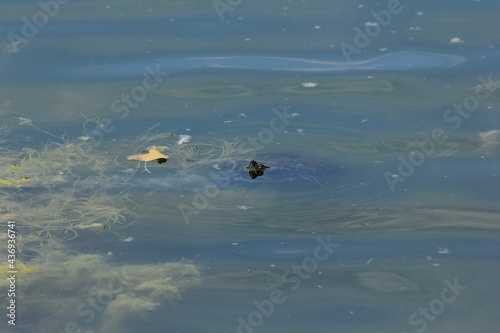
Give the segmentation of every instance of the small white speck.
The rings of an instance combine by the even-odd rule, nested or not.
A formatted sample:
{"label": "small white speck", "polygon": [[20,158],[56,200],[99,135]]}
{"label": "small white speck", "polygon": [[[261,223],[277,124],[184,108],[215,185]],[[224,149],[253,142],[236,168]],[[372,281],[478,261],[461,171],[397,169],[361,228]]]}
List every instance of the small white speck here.
{"label": "small white speck", "polygon": [[293,113],[290,115],[294,118],[300,115],[298,114],[300,113]]}
{"label": "small white speck", "polygon": [[373,258],[370,258],[366,263],[366,264],[370,264],[373,260]]}
{"label": "small white speck", "polygon": [[237,207],[239,210],[243,210],[245,211],[253,208],[250,206],[246,206],[242,205]]}
{"label": "small white speck", "polygon": [[379,25],[377,22],[371,21],[369,21],[365,23],[365,26],[368,27],[375,27]]}
{"label": "small white speck", "polygon": [[134,237],[128,237],[122,240],[124,242],[132,242],[134,239]]}
{"label": "small white speck", "polygon": [[447,248],[443,248],[439,247],[438,249],[438,253],[441,254],[448,254],[452,252],[452,251]]}
{"label": "small white speck", "polygon": [[302,82],[302,87],[308,88],[312,88],[317,86],[319,84],[312,82],[304,82],[303,84]]}
{"label": "small white speck", "polygon": [[420,16],[421,16],[425,13],[422,11],[418,11],[420,12],[416,12],[415,15]]}
{"label": "small white speck", "polygon": [[229,120],[225,120],[227,121],[224,121],[224,123],[231,123],[233,121]]}
{"label": "small white speck", "polygon": [[19,122],[19,125],[32,125],[32,120],[28,118],[20,117],[18,118]]}
{"label": "small white speck", "polygon": [[191,136],[190,135],[186,135],[182,134],[184,135],[179,135],[179,138],[176,144],[179,145],[184,144],[182,143],[187,143],[191,140]]}
{"label": "small white speck", "polygon": [[460,44],[464,43],[464,41],[458,37],[454,36],[456,37],[451,38],[449,42],[452,44]]}

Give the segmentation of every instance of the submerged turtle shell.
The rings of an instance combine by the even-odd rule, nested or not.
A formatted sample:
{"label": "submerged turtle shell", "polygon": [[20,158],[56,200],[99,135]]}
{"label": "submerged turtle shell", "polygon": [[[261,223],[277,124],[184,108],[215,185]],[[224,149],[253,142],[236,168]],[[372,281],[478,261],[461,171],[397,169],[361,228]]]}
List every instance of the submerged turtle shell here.
{"label": "submerged turtle shell", "polygon": [[[227,161],[216,163],[207,163],[202,167],[176,174],[156,172],[146,177],[137,177],[135,184],[146,187],[148,191],[155,188],[167,188],[171,191],[179,191],[183,193],[193,191],[198,192],[207,190],[215,193],[228,189],[239,189],[265,191],[248,193],[258,195],[267,191],[279,191],[288,195],[304,197],[311,195],[314,199],[340,197],[350,200],[357,198],[380,197],[380,192],[386,191],[384,180],[379,176],[383,173],[371,164],[360,163],[339,164],[321,157],[297,153],[261,153],[244,160]],[[247,169],[251,159],[270,168],[265,169],[263,175],[252,179]]]}
{"label": "submerged turtle shell", "polygon": [[241,161],[232,165],[222,165],[220,175],[229,175],[230,181],[258,182],[277,183],[295,181],[318,183],[321,178],[337,173],[341,170],[341,166],[320,158],[307,156],[296,153],[265,153],[256,155],[253,159],[257,162],[267,166],[262,176],[252,179],[247,169],[249,161]]}

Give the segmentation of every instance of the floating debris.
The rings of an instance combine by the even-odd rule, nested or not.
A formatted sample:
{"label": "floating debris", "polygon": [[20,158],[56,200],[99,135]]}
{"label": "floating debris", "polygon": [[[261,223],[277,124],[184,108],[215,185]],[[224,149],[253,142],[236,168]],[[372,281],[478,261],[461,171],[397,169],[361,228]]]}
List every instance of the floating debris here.
{"label": "floating debris", "polygon": [[91,138],[90,136],[81,136],[76,138],[84,142],[88,142],[92,139]]}
{"label": "floating debris", "polygon": [[256,160],[251,160],[246,168],[247,172],[248,171],[251,178],[254,179],[260,176],[262,176],[264,175],[264,171],[269,167],[255,161]]}
{"label": "floating debris", "polygon": [[464,41],[458,37],[454,36],[456,37],[451,38],[450,41],[451,44],[460,44],[464,43]]}
{"label": "floating debris", "polygon": [[191,138],[191,136],[189,135],[179,135],[179,138],[176,144],[178,145],[182,145],[181,144],[190,142]]}
{"label": "floating debris", "polygon": [[313,88],[317,86],[318,84],[319,83],[309,82],[304,82],[303,84],[302,82],[302,87],[309,88]]}
{"label": "floating debris", "polygon": [[18,119],[19,121],[19,125],[25,126],[26,125],[32,125],[32,120],[28,118],[23,117],[19,117]]}
{"label": "floating debris", "polygon": [[127,157],[128,160],[139,161],[149,162],[150,161],[156,161],[160,164],[167,162],[167,161],[169,157],[168,156],[163,154],[159,151],[158,150],[156,146],[153,146],[143,151],[139,154],[131,155]]}
{"label": "floating debris", "polygon": [[80,229],[106,229],[106,227],[103,223],[93,222],[95,223],[85,224],[81,224],[76,226],[75,228]]}
{"label": "floating debris", "polygon": [[447,248],[444,248],[438,247],[438,253],[441,254],[448,254],[452,252],[452,251]]}
{"label": "floating debris", "polygon": [[489,130],[491,131],[480,132],[479,135],[480,140],[481,138],[482,144],[482,148],[495,148],[499,143],[500,145],[500,130]]}
{"label": "floating debris", "polygon": [[[152,161],[156,161],[160,164],[167,162],[169,156],[165,155],[158,150],[161,147],[152,146],[138,154],[128,156],[127,159],[129,160],[136,161],[140,161],[138,162],[144,161],[145,163],[144,167],[147,172],[150,173],[146,166],[146,162]],[[138,170],[139,172],[139,167]]]}

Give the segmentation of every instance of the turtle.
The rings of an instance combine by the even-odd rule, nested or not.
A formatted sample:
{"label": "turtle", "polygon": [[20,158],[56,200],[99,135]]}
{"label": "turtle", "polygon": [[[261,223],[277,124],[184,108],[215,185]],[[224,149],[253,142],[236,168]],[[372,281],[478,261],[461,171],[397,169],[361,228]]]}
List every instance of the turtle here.
{"label": "turtle", "polygon": [[[326,158],[305,153],[289,152],[275,152],[271,153],[259,153],[244,159],[207,161],[203,166],[191,169],[186,172],[172,174],[156,173],[146,178],[141,177],[135,184],[150,188],[168,188],[172,191],[201,191],[208,189],[215,192],[238,188],[248,191],[247,195],[259,195],[260,191],[276,191],[296,195],[311,193],[325,197],[335,197],[364,196],[375,190],[371,186],[376,178],[373,178],[374,169],[367,169],[368,165],[342,164]],[[262,175],[253,178],[248,169],[251,160],[256,162],[253,168],[263,170]]]}
{"label": "turtle", "polygon": [[246,168],[246,169],[249,173],[251,179],[254,179],[260,176],[263,176],[266,169],[270,168],[254,160],[251,160]]}
{"label": "turtle", "polygon": [[226,183],[233,182],[244,182],[265,183],[269,184],[290,182],[299,183],[307,183],[319,185],[322,178],[331,176],[341,171],[342,166],[334,163],[322,158],[308,156],[303,154],[291,152],[286,152],[282,153],[264,153],[258,154],[250,161],[246,160],[222,163],[217,165],[217,170],[210,172],[211,179],[218,180]]}

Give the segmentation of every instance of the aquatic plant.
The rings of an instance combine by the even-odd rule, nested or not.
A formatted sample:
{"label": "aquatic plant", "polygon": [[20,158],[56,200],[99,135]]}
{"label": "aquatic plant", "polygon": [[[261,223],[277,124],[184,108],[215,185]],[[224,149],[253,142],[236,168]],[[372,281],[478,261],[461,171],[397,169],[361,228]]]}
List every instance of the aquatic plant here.
{"label": "aquatic plant", "polygon": [[53,186],[79,177],[83,174],[87,174],[89,170],[102,175],[111,161],[109,157],[95,152],[91,153],[86,151],[85,142],[67,142],[63,144],[50,143],[45,145],[41,151],[31,148],[24,148],[19,152],[7,150],[0,154],[0,186],[13,188],[26,187]]}
{"label": "aquatic plant", "polygon": [[218,169],[220,165],[228,163],[235,163],[241,161],[248,161],[254,156],[256,149],[252,147],[245,147],[239,139],[231,141],[227,141],[220,139],[215,139],[214,141],[194,144],[186,144],[179,146],[174,146],[170,148],[169,153],[172,159],[175,159],[176,163],[175,165],[177,173],[181,175],[188,175],[197,172],[202,173],[201,169]]}
{"label": "aquatic plant", "polygon": [[237,138],[232,141],[228,141],[221,139],[199,139],[195,142],[190,141],[194,138],[185,139],[186,135],[179,135],[179,139],[176,139],[177,135],[171,131],[169,132],[163,132],[154,129],[160,124],[156,124],[139,135],[133,143],[132,148],[136,151],[143,150],[148,147],[154,146],[162,153],[167,154],[170,158],[167,167],[174,168],[180,173],[186,173],[191,170],[209,166],[213,166],[218,163],[231,162],[251,159],[256,150],[256,148],[245,145],[241,140]]}
{"label": "aquatic plant", "polygon": [[78,192],[76,188],[73,188],[59,192],[50,191],[46,193],[40,193],[33,197],[28,194],[11,194],[0,191],[0,197],[6,206],[6,210],[11,213],[7,216],[0,215],[3,219],[7,218],[16,221],[16,226],[19,233],[18,240],[18,247],[21,254],[36,256],[37,251],[42,247],[51,245],[55,241],[68,241],[76,238],[81,230],[90,229],[94,230],[113,229],[127,226],[134,221],[126,221],[131,211],[127,206],[131,206],[131,201],[125,194],[111,195],[101,192],[96,192],[90,196],[84,196]]}
{"label": "aquatic plant", "polygon": [[24,126],[29,126],[41,132],[58,140],[59,141],[67,141],[67,139],[65,134],[61,137],[59,137],[45,130],[34,125],[31,119],[30,118],[20,117],[18,118],[19,122],[19,125]]}
{"label": "aquatic plant", "polygon": [[[19,232],[18,243],[20,252],[35,255],[40,248],[51,244],[55,241],[70,240],[78,236],[79,230],[112,228],[116,224],[124,224],[126,207],[130,202],[123,193],[110,195],[102,184],[104,179],[111,178],[116,181],[116,175],[107,176],[109,166],[113,166],[113,157],[104,152],[93,149],[87,141],[79,139],[70,140],[66,135],[58,141],[47,143],[40,149],[26,147],[19,151],[8,149],[0,150],[0,182],[2,207],[16,223]],[[20,124],[30,126],[45,133],[46,131],[33,125],[29,118],[19,118]],[[19,189],[28,187],[33,189],[28,192]]]}
{"label": "aquatic plant", "polygon": [[[82,234],[90,231],[115,233],[116,229],[126,227],[135,221],[132,209],[138,205],[129,198],[127,179],[117,174],[126,169],[116,156],[101,150],[96,149],[84,138],[70,139],[65,135],[61,138],[52,135],[58,141],[48,143],[40,149],[25,147],[20,152],[5,148],[0,149],[0,230],[4,230],[7,221],[15,220],[17,236],[16,240],[18,260],[19,270],[18,286],[23,292],[15,299],[23,304],[23,311],[38,319],[37,326],[50,331],[64,330],[60,323],[73,320],[78,306],[90,297],[96,297],[109,290],[110,284],[117,287],[100,305],[102,309],[98,319],[90,325],[102,331],[123,331],[122,322],[130,314],[141,315],[165,302],[171,302],[180,298],[184,289],[199,282],[199,272],[193,264],[186,262],[132,265],[117,265],[109,262],[110,258],[99,254],[75,254],[70,247],[70,241]],[[149,142],[171,138],[172,135],[161,133],[145,133],[137,145]],[[34,126],[29,118],[22,118],[21,125],[33,127],[45,133],[43,129]],[[6,231],[0,234],[0,243],[6,241]],[[187,142],[177,145],[174,149],[187,148]],[[5,294],[5,283],[0,283],[0,292]],[[6,258],[6,247],[2,247],[0,254]],[[33,295],[44,295],[43,302]],[[37,330],[27,324],[27,331]],[[82,327],[90,322],[80,320]],[[7,267],[0,265],[0,272]]]}
{"label": "aquatic plant", "polygon": [[[18,287],[23,291],[16,300],[23,304],[23,312],[40,319],[35,325],[54,331],[64,330],[64,322],[75,321],[82,330],[93,328],[103,332],[118,332],[124,330],[123,321],[130,315],[142,315],[166,302],[170,303],[181,298],[185,289],[198,284],[200,273],[194,264],[184,261],[155,264],[127,265],[117,265],[110,262],[110,257],[94,254],[71,254],[67,248],[59,246],[30,261],[29,267],[37,271],[19,276]],[[90,315],[90,311],[81,312],[87,309],[93,309],[89,300],[93,301],[101,310]],[[32,295],[43,295],[43,302]],[[75,316],[76,309],[80,309],[81,316]],[[4,293],[5,286],[0,285],[0,291]],[[59,320],[54,320],[54,314]]]}

